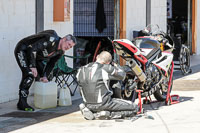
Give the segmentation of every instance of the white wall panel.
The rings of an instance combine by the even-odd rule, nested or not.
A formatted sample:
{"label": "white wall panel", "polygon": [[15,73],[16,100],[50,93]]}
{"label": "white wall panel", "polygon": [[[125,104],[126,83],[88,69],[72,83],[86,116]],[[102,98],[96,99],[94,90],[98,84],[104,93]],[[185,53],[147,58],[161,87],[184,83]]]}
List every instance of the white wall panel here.
{"label": "white wall panel", "polygon": [[21,74],[20,70],[17,65],[14,55],[14,49],[18,41],[27,36],[35,33],[35,0],[0,0],[0,17],[1,15],[0,24],[0,63],[1,61],[0,70],[0,103],[9,101],[18,98],[18,89],[19,83],[21,79]]}
{"label": "white wall panel", "polygon": [[141,1],[135,0],[127,0],[127,3],[126,8],[127,6],[126,14],[127,12],[126,17],[127,17],[126,22],[126,35],[127,39],[132,40],[133,32],[135,30],[139,30],[143,29],[146,25],[146,0],[139,0]]}
{"label": "white wall panel", "polygon": [[160,28],[164,31],[166,31],[167,21],[167,11],[166,13],[167,9],[166,5],[167,1],[165,0],[151,0],[151,24],[158,24]]}

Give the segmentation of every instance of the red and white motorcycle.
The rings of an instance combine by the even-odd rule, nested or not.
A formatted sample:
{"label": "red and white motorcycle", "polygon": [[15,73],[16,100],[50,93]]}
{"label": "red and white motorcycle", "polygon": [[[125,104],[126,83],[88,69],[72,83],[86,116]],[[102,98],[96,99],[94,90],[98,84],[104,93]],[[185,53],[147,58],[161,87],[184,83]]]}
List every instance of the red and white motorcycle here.
{"label": "red and white motorcycle", "polygon": [[174,45],[173,41],[170,36],[161,31],[158,26],[148,25],[144,31],[150,35],[137,37],[132,41],[125,39],[121,39],[113,40],[112,43],[114,48],[114,52],[121,57],[126,60],[126,64],[124,68],[126,68],[127,76],[124,82],[124,88],[122,94],[122,98],[134,101],[136,97],[136,89],[142,89],[143,91],[141,94],[144,98],[153,94],[158,101],[162,101],[166,100],[167,92],[172,89],[173,79],[173,70],[174,66],[173,61],[173,56],[172,52]]}

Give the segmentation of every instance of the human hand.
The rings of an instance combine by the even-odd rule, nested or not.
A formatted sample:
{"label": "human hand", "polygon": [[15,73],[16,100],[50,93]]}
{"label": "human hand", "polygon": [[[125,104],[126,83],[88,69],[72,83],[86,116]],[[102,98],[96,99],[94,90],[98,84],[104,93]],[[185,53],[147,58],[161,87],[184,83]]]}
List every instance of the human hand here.
{"label": "human hand", "polygon": [[40,81],[45,83],[49,82],[48,81],[47,77],[43,77],[39,79],[41,80]]}
{"label": "human hand", "polygon": [[30,68],[32,72],[34,77],[38,77],[37,76],[38,73],[36,68]]}
{"label": "human hand", "polygon": [[117,67],[117,63],[116,62],[112,62],[111,64],[116,67]]}

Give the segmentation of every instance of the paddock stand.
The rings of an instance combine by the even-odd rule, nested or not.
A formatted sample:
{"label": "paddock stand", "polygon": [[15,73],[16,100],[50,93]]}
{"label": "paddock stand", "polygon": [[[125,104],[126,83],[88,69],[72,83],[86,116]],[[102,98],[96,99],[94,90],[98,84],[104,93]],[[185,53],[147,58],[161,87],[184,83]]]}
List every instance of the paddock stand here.
{"label": "paddock stand", "polygon": [[179,103],[179,95],[170,95],[170,92],[171,88],[170,90],[173,73],[174,67],[174,62],[172,62],[172,67],[170,77],[170,81],[168,83],[168,88],[167,95],[166,99],[165,104],[168,105]]}
{"label": "paddock stand", "polygon": [[[172,65],[170,77],[168,84],[167,96],[166,97],[165,103],[166,105],[170,105],[174,104],[179,103],[179,95],[170,95],[171,88],[169,87],[171,87],[171,83],[173,74],[174,66],[174,62],[172,62]],[[145,102],[146,103],[152,103],[157,102],[159,101],[152,101],[151,97],[149,95],[149,102],[148,102],[148,98],[146,96],[145,99],[143,102],[144,103]]]}
{"label": "paddock stand", "polygon": [[137,114],[141,114],[145,112],[144,111],[142,107],[141,93],[142,92],[144,91],[142,90],[138,90],[140,89],[136,90],[136,91],[138,94],[139,103],[138,101],[139,111],[138,110]]}

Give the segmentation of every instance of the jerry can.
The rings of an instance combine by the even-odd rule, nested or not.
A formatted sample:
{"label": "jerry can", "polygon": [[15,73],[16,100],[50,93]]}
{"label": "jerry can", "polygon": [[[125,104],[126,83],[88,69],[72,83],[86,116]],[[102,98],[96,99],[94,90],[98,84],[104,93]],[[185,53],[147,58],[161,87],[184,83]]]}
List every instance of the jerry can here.
{"label": "jerry can", "polygon": [[39,82],[35,82],[33,87],[34,89],[34,104],[36,108],[44,109],[49,108],[53,108],[57,106],[57,84],[54,82],[52,81],[47,83]]}

